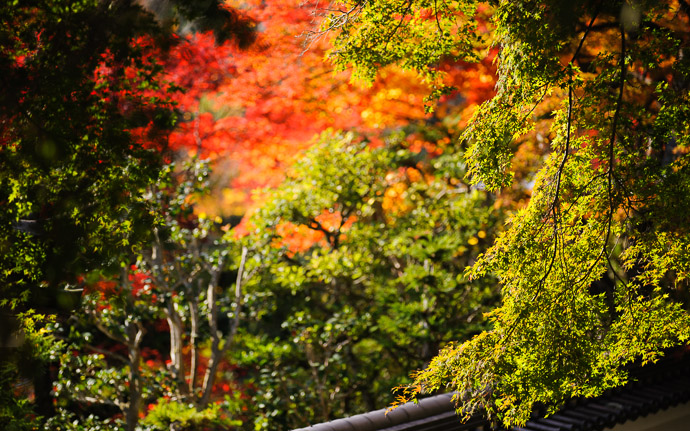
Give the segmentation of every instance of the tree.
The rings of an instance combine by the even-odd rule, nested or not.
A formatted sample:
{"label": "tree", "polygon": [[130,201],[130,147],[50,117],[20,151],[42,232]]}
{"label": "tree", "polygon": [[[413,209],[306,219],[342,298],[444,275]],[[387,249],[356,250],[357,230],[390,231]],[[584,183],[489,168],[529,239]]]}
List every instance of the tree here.
{"label": "tree", "polygon": [[258,371],[256,403],[263,406],[254,415],[262,429],[288,429],[375,409],[390,403],[390,387],[405,383],[408,370],[423,365],[447,342],[475,334],[486,328],[483,313],[493,306],[498,295],[494,280],[467,281],[462,272],[496,233],[498,214],[492,210],[492,197],[457,180],[463,168],[452,171],[435,168],[447,138],[436,129],[409,127],[406,133],[399,132],[387,137],[384,147],[369,148],[367,142],[353,134],[324,133],[307,153],[296,163],[281,186],[266,193],[263,204],[251,219],[251,234],[245,239],[256,245],[259,254],[251,265],[261,262],[254,287],[252,311],[256,316],[240,339],[247,343],[237,361]]}
{"label": "tree", "polygon": [[[245,264],[250,257],[250,249],[234,239],[229,225],[223,224],[220,218],[213,220],[204,215],[195,216],[192,203],[195,195],[203,195],[208,189],[209,172],[206,162],[193,161],[182,172],[178,172],[172,184],[161,183],[151,192],[167,222],[154,232],[154,240],[151,246],[144,249],[138,258],[137,269],[148,276],[152,290],[160,299],[169,330],[170,350],[170,370],[175,381],[175,398],[204,409],[210,403],[219,368],[232,344],[240,324],[245,294],[244,287],[255,271],[245,271]],[[208,349],[209,353],[203,355],[206,363],[204,368],[200,362],[202,349]],[[185,372],[189,361],[189,373]]]}
{"label": "tree", "polygon": [[[503,288],[503,303],[490,314],[493,328],[464,343],[443,349],[427,368],[417,373],[410,394],[444,388],[458,391],[458,408],[468,415],[482,408],[508,425],[524,423],[537,403],[554,408],[571,396],[595,396],[626,381],[626,364],[655,361],[670,346],[686,343],[690,334],[688,307],[688,214],[690,99],[690,64],[686,54],[690,40],[690,7],[686,1],[507,1],[482,3],[475,1],[445,2],[382,0],[370,2],[339,2],[324,22],[324,29],[338,31],[332,58],[341,68],[353,64],[359,76],[370,80],[380,67],[394,63],[419,71],[425,79],[436,80],[441,72],[435,65],[446,57],[475,60],[487,45],[496,46],[499,78],[496,95],[479,108],[457,144],[465,158],[472,181],[496,192],[513,184],[515,150],[525,146],[541,150],[544,160],[536,172],[528,205],[514,212],[508,228],[468,271],[471,278],[496,274]],[[481,34],[477,28],[488,15],[491,34]]]}

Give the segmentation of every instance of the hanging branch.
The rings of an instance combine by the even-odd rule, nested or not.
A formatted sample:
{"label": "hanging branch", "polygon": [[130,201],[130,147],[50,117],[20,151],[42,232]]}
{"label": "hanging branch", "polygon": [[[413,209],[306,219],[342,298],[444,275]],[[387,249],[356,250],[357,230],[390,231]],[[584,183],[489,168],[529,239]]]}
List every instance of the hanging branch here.
{"label": "hanging branch", "polygon": [[[536,291],[530,301],[531,305],[535,303],[539,297],[548,278],[551,274],[554,268],[559,249],[558,245],[559,241],[558,237],[559,211],[560,202],[561,182],[564,170],[570,154],[573,104],[573,80],[571,75],[568,82],[568,101],[566,125],[566,136],[564,149],[562,158],[556,173],[556,185],[553,199],[546,216],[551,215],[553,222],[553,250],[549,259],[545,272],[540,278],[536,285]],[[579,56],[584,45],[586,39],[592,28],[601,8],[602,2],[599,2],[598,6],[589,22],[571,59],[567,66],[571,67]],[[516,317],[502,339],[508,339],[517,328],[517,322],[521,321],[524,316],[528,311],[530,307],[525,307]]]}
{"label": "hanging branch", "polygon": [[626,75],[626,47],[625,30],[621,24],[620,31],[621,37],[620,78],[619,89],[616,108],[612,121],[612,129],[609,144],[608,188],[609,206],[609,212],[607,229],[604,247],[608,241],[610,234],[614,209],[613,194],[613,179],[615,159],[615,153],[614,148],[616,140],[617,130],[617,125],[620,114],[620,110],[623,102],[623,97]]}
{"label": "hanging branch", "polygon": [[617,125],[623,100],[623,94],[624,90],[627,65],[625,59],[626,52],[625,37],[625,32],[621,24],[620,30],[621,36],[620,78],[619,89],[614,115],[612,119],[612,125],[611,136],[609,140],[609,165],[607,171],[607,189],[609,204],[609,209],[607,219],[607,224],[602,247],[597,257],[585,273],[585,275],[578,280],[577,285],[586,279],[605,254],[607,246],[610,236],[614,209],[613,194],[613,169],[615,161],[615,154],[614,149],[617,132]]}

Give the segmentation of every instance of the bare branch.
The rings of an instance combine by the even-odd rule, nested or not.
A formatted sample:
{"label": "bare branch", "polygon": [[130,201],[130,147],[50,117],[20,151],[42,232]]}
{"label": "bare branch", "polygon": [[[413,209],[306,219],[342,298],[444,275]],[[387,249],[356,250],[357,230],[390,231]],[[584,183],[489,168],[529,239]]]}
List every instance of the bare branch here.
{"label": "bare branch", "polygon": [[108,356],[121,362],[128,363],[129,361],[128,359],[121,355],[111,351],[95,346],[89,344],[85,344],[84,347],[94,352],[102,354],[105,356]]}
{"label": "bare branch", "polygon": [[126,409],[128,403],[123,403],[118,401],[77,393],[72,393],[71,396],[74,400],[82,403],[99,404],[114,406],[118,407],[122,410]]}

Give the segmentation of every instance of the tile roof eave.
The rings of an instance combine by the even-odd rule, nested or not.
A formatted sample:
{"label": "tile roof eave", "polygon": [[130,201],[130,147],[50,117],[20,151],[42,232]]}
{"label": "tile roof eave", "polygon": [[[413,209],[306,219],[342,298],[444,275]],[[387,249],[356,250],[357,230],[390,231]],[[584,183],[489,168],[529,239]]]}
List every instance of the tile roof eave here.
{"label": "tile roof eave", "polygon": [[[631,370],[631,381],[625,386],[608,391],[600,397],[587,399],[583,398],[570,400],[556,413],[547,417],[537,414],[522,427],[513,427],[512,431],[597,431],[690,401],[690,350],[681,349],[680,354],[670,355],[657,363],[637,370]],[[483,429],[491,429],[490,423],[480,415],[473,416],[467,423],[462,423],[455,413],[455,406],[451,400],[453,393],[447,393],[419,400],[418,403],[408,403],[386,413],[388,409],[382,409],[300,429],[293,431],[457,431]]]}

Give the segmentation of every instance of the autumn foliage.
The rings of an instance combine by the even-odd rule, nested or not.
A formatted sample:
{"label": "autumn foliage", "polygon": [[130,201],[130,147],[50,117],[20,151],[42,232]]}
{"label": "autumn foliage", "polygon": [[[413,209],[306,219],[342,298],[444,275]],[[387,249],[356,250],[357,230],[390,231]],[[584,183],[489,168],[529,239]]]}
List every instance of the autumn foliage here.
{"label": "autumn foliage", "polygon": [[374,141],[386,130],[415,122],[446,118],[450,129],[457,131],[467,122],[475,106],[492,95],[495,79],[491,55],[479,63],[447,62],[439,67],[447,74],[446,82],[459,88],[456,92],[443,97],[435,115],[425,115],[423,102],[430,88],[414,74],[392,67],[383,71],[379,79],[370,85],[352,81],[349,72],[338,72],[323,58],[330,46],[329,35],[309,40],[306,35],[318,27],[319,3],[288,1],[243,2],[242,7],[256,24],[256,41],[245,50],[232,43],[216,46],[211,34],[192,34],[165,57],[165,71],[168,79],[186,90],[174,98],[182,113],[178,128],[170,137],[170,147],[185,153],[191,152],[215,159],[222,168],[225,182],[221,187],[233,187],[217,195],[227,206],[218,212],[242,214],[250,200],[252,189],[278,185],[287,169],[301,152],[310,146],[315,135],[329,128],[340,130],[358,130]]}

